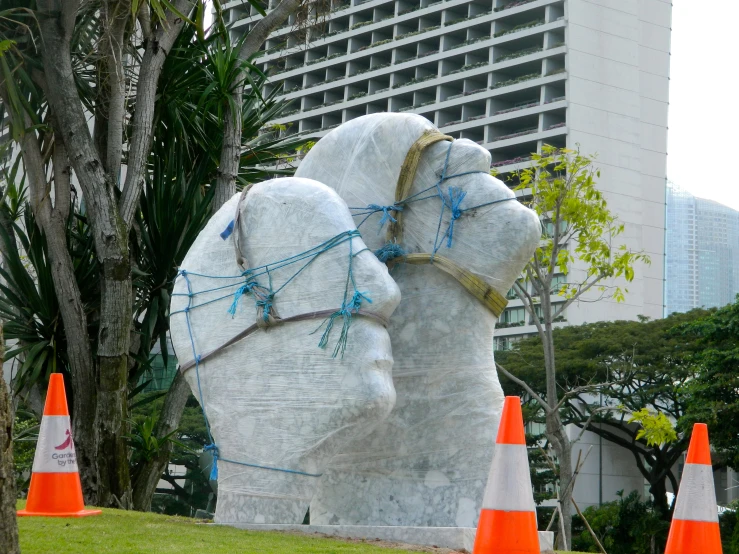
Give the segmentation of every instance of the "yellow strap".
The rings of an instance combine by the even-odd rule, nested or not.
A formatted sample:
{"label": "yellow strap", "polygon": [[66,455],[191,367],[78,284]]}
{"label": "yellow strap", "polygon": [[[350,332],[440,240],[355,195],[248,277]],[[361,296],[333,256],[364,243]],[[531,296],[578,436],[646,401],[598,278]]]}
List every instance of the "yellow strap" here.
{"label": "yellow strap", "polygon": [[449,259],[437,254],[433,256],[427,253],[413,253],[401,258],[388,261],[390,267],[397,263],[405,263],[413,265],[419,265],[432,264],[456,279],[462,286],[496,316],[500,317],[508,302],[506,298],[477,276],[459,266]]}
{"label": "yellow strap", "polygon": [[[419,265],[432,264],[453,277],[471,294],[493,313],[496,317],[500,317],[508,302],[505,297],[495,290],[483,280],[443,256],[424,253],[415,253],[388,261],[387,265],[391,267],[398,263],[407,263],[413,265]],[[420,161],[423,150],[431,145],[444,140],[454,141],[453,137],[447,136],[435,130],[427,130],[422,135],[410,148],[402,165],[395,192],[395,202],[399,203],[409,195]],[[387,235],[388,242],[398,244],[402,243],[403,227],[403,212],[398,210],[395,214],[396,222],[390,222]]]}
{"label": "yellow strap", "polygon": [[[453,137],[447,136],[436,130],[430,129],[424,132],[421,136],[410,148],[401,167],[395,193],[395,202],[398,203],[408,197],[418,168],[423,150],[429,146],[438,142],[446,140],[453,141]],[[403,211],[397,211],[395,215],[396,222],[391,221],[388,228],[387,238],[389,242],[398,244],[402,242],[403,227],[402,229]]]}

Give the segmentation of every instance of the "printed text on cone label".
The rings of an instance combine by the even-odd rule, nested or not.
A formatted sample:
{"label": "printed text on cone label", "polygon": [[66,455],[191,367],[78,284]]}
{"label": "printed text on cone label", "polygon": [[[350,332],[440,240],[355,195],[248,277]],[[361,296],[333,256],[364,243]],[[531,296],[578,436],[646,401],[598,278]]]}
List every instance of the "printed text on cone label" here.
{"label": "printed text on cone label", "polygon": [[75,473],[78,469],[72,436],[69,416],[44,416],[40,427],[38,443],[34,459],[33,471],[37,473]]}

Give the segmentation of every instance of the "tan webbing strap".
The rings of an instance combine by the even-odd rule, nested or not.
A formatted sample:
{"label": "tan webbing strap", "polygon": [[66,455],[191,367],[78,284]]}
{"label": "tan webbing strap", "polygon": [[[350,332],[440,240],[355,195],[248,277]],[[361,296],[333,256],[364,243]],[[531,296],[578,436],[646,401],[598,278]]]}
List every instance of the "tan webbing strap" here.
{"label": "tan webbing strap", "polygon": [[460,267],[449,259],[439,255],[434,255],[432,261],[432,255],[427,253],[409,254],[403,258],[397,258],[388,262],[391,267],[396,263],[406,263],[412,265],[421,265],[432,264],[456,279],[462,286],[496,316],[500,317],[508,302],[506,298],[481,279],[467,270]]}
{"label": "tan webbing strap", "polygon": [[[496,316],[500,317],[508,302],[505,297],[495,290],[483,280],[443,256],[424,253],[415,253],[388,261],[387,265],[391,267],[398,263],[407,263],[413,265],[421,265],[432,264],[453,277],[471,294]],[[418,168],[423,150],[431,145],[444,140],[454,141],[453,137],[447,136],[435,130],[427,130],[421,136],[410,148],[402,165],[395,192],[395,200],[396,204],[408,197]],[[395,244],[401,244],[403,236],[403,212],[398,210],[395,214],[396,222],[390,222],[387,235],[388,242]]]}
{"label": "tan webbing strap", "polygon": [[[438,142],[446,140],[453,141],[453,137],[447,136],[435,130],[427,130],[421,136],[410,148],[401,167],[395,193],[395,202],[397,203],[408,197],[418,168],[423,150],[429,146]],[[401,243],[403,232],[402,224],[403,218],[403,211],[397,211],[394,216],[397,222],[390,221],[388,228],[387,236],[388,242],[395,243]]]}
{"label": "tan webbing strap", "polygon": [[[197,363],[201,363],[220,353],[228,347],[240,341],[259,330],[265,326],[255,323],[216,348],[201,355]],[[301,314],[274,321],[275,325],[291,322],[302,321],[325,317],[329,317],[337,311],[336,309],[329,309]],[[377,314],[359,310],[356,315],[372,318],[380,323],[386,328],[389,322],[383,317]],[[191,360],[180,365],[179,370],[183,373],[196,365],[196,360]]]}
{"label": "tan webbing strap", "polygon": [[[234,247],[237,265],[244,271],[249,270],[249,264],[245,254],[242,250],[240,242],[240,230],[242,206],[246,199],[246,197],[253,185],[253,183],[244,187],[239,197],[233,222],[232,239]],[[277,323],[281,319],[274,306],[270,306],[268,316],[266,321],[262,315],[262,309],[257,306],[256,313],[256,326],[260,328],[267,328]],[[270,292],[262,287],[255,287],[253,291],[258,298],[263,299]]]}
{"label": "tan webbing strap", "polygon": [[239,231],[240,229],[242,205],[245,200],[247,195],[253,184],[249,184],[243,188],[237,204],[235,216],[233,222],[232,240],[233,242],[237,263],[242,270],[246,271],[248,268],[248,263],[243,252],[242,253],[240,242],[240,235]]}

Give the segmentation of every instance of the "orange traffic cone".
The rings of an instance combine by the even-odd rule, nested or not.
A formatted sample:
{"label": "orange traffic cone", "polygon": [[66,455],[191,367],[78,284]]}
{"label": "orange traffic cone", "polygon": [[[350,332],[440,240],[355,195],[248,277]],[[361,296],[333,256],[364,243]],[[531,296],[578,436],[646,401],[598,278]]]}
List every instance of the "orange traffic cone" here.
{"label": "orange traffic cone", "polygon": [[665,554],[722,554],[722,550],[708,436],[707,424],[695,423],[687,455],[686,463],[681,480],[672,521],[670,528]]}
{"label": "orange traffic cone", "polygon": [[520,398],[513,396],[505,397],[505,402],[498,432],[491,468],[485,492],[473,550],[473,554],[536,554],[540,553],[535,505],[530,477]]}
{"label": "orange traffic cone", "polygon": [[20,516],[79,517],[102,514],[100,510],[85,510],[71,429],[70,419],[66,400],[64,382],[61,374],[56,373],[51,375],[32,470],[31,480],[26,509],[16,512]]}

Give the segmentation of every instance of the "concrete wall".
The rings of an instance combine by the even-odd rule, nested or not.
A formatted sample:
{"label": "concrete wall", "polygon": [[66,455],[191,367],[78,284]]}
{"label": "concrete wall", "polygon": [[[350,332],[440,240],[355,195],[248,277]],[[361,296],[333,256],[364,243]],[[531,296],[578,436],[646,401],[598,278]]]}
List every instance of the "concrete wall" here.
{"label": "concrete wall", "polygon": [[597,185],[605,194],[611,208],[626,226],[621,242],[635,250],[644,250],[651,258],[651,266],[639,265],[625,302],[620,304],[607,300],[594,304],[581,304],[578,309],[569,311],[568,320],[574,323],[621,319],[635,319],[638,314],[658,319],[663,313],[665,203],[671,3],[660,0],[603,0],[597,1],[569,0],[567,4],[568,38],[568,147],[579,145],[584,153],[597,153],[601,175]]}
{"label": "concrete wall", "polygon": [[[628,450],[606,440],[591,432],[585,432],[573,450],[573,466],[580,453],[585,462],[575,484],[574,495],[580,509],[617,499],[617,492],[623,490],[626,494],[637,489],[643,496],[645,488],[645,480],[637,468],[633,454]],[[572,426],[568,430],[569,437],[574,438],[581,432],[579,428]],[[591,446],[590,454],[585,457]]]}

